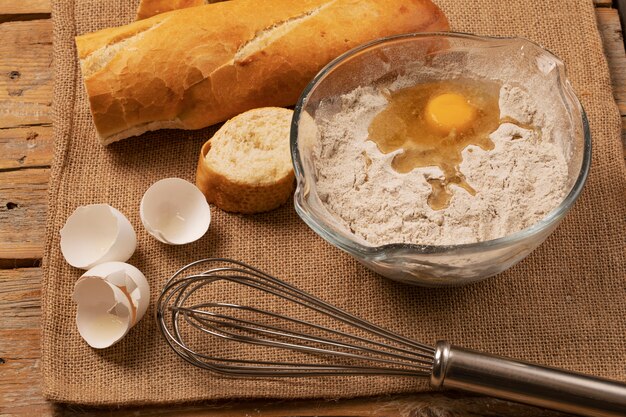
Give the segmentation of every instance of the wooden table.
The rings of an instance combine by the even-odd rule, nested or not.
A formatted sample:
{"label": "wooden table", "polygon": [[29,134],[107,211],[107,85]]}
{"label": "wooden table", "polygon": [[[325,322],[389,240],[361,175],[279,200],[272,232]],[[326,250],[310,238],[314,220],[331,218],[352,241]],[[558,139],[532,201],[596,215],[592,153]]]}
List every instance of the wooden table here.
{"label": "wooden table", "polygon": [[[40,385],[40,282],[47,200],[47,185],[52,157],[51,103],[53,78],[52,71],[52,26],[49,0],[0,0],[0,416],[111,415],[111,410],[96,410],[48,403],[42,397]],[[115,415],[160,416],[198,416],[202,415],[225,416],[253,415],[262,417],[291,415],[360,416],[517,416],[558,417],[562,414],[488,398],[451,392],[335,401],[268,402],[227,403],[164,407],[149,407],[115,410]],[[614,93],[622,115],[623,125],[626,133],[626,60],[618,11],[611,7],[611,0],[595,0],[597,16],[613,79]]]}

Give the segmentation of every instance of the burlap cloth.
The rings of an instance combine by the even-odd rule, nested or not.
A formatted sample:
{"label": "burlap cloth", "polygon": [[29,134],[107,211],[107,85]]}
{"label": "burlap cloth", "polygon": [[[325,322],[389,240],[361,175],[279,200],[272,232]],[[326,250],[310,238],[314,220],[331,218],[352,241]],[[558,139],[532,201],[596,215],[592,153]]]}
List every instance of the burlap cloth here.
{"label": "burlap cloth", "polygon": [[155,181],[172,175],[193,181],[198,151],[212,129],[194,132],[168,131],[153,133],[102,148],[96,139],[76,60],[73,36],[132,21],[137,5],[136,0],[53,0],[55,81],[54,96],[55,156],[51,175],[44,270],[42,367],[45,396],[53,400],[91,404],[125,404],[167,402],[236,397],[337,397],[426,390],[426,382],[408,378],[344,378],[293,380],[237,380],[220,378],[186,364],[170,350],[156,329],[151,307],[143,320],[118,344],[106,350],[91,350],[78,335],[74,319],[76,310],[71,298],[73,284],[82,272],[66,264],[59,250],[59,231],[68,215],[79,205],[106,202],[126,213],[138,234],[138,248],[129,262],[143,270],[151,285],[153,302],[166,278],[181,266],[195,259],[212,256],[227,256],[249,262],[368,319],[420,341],[431,343],[444,338],[459,345],[626,381],[626,175],[620,141],[620,121],[611,91],[609,75],[591,0],[478,0],[470,2],[439,0],[454,30],[493,35],[522,35],[543,45],[565,60],[570,78],[588,114],[593,138],[593,163],[586,189],[577,204],[554,234],[526,260],[506,273],[478,284],[460,288],[430,290],[397,284],[367,271],[348,256],[324,242],[301,222],[290,205],[269,214],[253,216],[230,215],[214,209],[210,232],[196,243],[180,247],[165,246],[149,236],[141,224],[138,211],[141,194]]}

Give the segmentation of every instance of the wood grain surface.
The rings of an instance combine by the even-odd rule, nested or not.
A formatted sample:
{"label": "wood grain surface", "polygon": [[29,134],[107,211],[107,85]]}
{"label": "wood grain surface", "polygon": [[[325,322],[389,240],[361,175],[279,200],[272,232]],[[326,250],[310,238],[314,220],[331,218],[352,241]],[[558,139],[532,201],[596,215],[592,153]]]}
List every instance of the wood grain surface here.
{"label": "wood grain surface", "polygon": [[[52,60],[50,7],[49,0],[0,0],[0,417],[17,416],[84,416],[88,415],[153,416],[235,416],[252,415],[261,417],[288,416],[402,416],[422,417],[485,416],[518,416],[557,417],[565,414],[520,405],[490,398],[452,392],[356,399],[339,401],[227,402],[165,407],[149,407],[99,410],[48,403],[43,399],[40,386],[40,288],[41,272],[39,265],[43,250],[47,185],[52,157],[51,101],[52,93]],[[610,0],[595,0],[598,21],[610,67],[615,95],[626,131],[626,59],[619,17]]]}

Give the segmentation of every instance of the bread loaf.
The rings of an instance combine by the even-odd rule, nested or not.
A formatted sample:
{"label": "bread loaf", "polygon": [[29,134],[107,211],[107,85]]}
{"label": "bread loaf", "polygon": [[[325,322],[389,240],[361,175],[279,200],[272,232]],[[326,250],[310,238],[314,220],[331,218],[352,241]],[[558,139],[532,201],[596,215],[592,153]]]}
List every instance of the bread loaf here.
{"label": "bread loaf", "polygon": [[271,107],[249,110],[226,122],[202,148],[197,168],[196,185],[206,195],[207,201],[226,211],[244,213],[255,213],[267,211],[277,208],[288,200],[294,190],[294,175],[290,152],[289,141],[290,127],[293,111],[288,109]]}
{"label": "bread loaf", "polygon": [[78,54],[94,121],[101,143],[106,144],[151,130],[163,128],[197,129],[217,123],[251,108],[293,105],[306,85],[321,67],[350,48],[379,37],[406,32],[447,30],[448,24],[442,12],[428,0],[274,0],[270,2],[259,2],[255,0],[233,0],[159,14],[123,27],[109,29],[76,37]]}

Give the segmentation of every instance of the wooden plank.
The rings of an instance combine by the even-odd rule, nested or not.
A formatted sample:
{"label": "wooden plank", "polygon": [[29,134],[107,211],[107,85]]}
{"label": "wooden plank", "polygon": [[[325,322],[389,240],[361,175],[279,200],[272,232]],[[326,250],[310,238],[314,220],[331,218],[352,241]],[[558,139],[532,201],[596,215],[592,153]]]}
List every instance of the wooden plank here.
{"label": "wooden plank", "polygon": [[[0,416],[54,416],[54,406],[46,401],[43,397],[41,389],[40,364],[38,359],[17,359],[13,360],[8,360],[4,363],[0,365]],[[8,341],[13,341],[17,338],[10,337]],[[23,336],[22,332],[15,335]]]}
{"label": "wooden plank", "polygon": [[593,0],[595,6],[598,7],[612,7],[612,1],[614,0]]}
{"label": "wooden plank", "polygon": [[0,171],[23,167],[46,167],[50,165],[52,154],[51,104],[52,86],[51,66],[52,58],[52,25],[50,20],[42,21],[14,22],[0,25],[0,64]]}
{"label": "wooden plank", "polygon": [[14,352],[14,357],[24,359],[37,359],[39,355],[39,348],[33,349],[19,341],[10,345],[5,345],[9,331],[29,331],[34,329],[39,332],[41,309],[41,268],[26,268],[24,269],[0,270],[0,315],[1,319],[0,324],[0,356],[6,360],[6,355],[10,352]]}
{"label": "wooden plank", "polygon": [[51,19],[21,22],[11,22],[0,25],[0,36],[2,40],[0,44],[0,98],[6,100],[12,97],[21,97],[18,100],[39,103],[50,103],[52,88],[52,24]]}
{"label": "wooden plank", "polygon": [[0,0],[0,15],[7,15],[34,14],[38,13],[49,14],[51,11],[51,5],[50,0]]}
{"label": "wooden plank", "polygon": [[52,126],[48,124],[47,125],[0,129],[0,171],[11,169],[41,167],[49,167],[51,163],[53,151]]}
{"label": "wooden plank", "polygon": [[40,290],[41,268],[29,268],[27,269],[0,270],[0,339],[0,416],[24,415],[29,415],[54,416],[52,405],[45,401],[41,391],[40,352]]}
{"label": "wooden plank", "polygon": [[11,22],[0,24],[0,82],[0,129],[23,126],[33,126],[51,123],[52,71],[52,54],[51,39],[52,23],[50,19],[21,22]]}
{"label": "wooden plank", "polygon": [[626,115],[626,55],[624,50],[623,35],[617,10],[608,8],[598,8],[596,11],[598,25],[602,39],[605,53],[607,56],[612,82],[614,95],[622,116]]}
{"label": "wooden plank", "polygon": [[0,170],[28,167],[45,167],[50,165],[52,154],[51,101],[53,80],[51,75],[52,47],[51,20],[5,23],[0,25],[0,92]]}
{"label": "wooden plank", "polygon": [[613,0],[612,5],[613,7],[617,8],[618,11],[620,16],[620,21],[622,25],[622,27],[626,27],[626,0]]}
{"label": "wooden plank", "polygon": [[[39,314],[38,314],[36,327],[12,328],[9,327],[15,327],[10,323],[13,319],[9,317],[6,321],[8,325],[3,324],[0,328],[0,356],[4,362],[0,365],[17,360],[36,360],[40,359],[41,350],[40,349],[40,341]],[[4,304],[6,302],[0,298],[0,302]],[[34,270],[39,268],[29,268]]]}
{"label": "wooden plank", "polygon": [[613,89],[613,93],[621,115],[622,115],[622,143],[626,161],[626,53],[624,48],[623,33],[618,14],[616,9],[597,9],[596,13],[598,24],[609,66]]}
{"label": "wooden plank", "polygon": [[47,189],[50,169],[23,169],[21,170],[0,172],[0,231],[0,259],[38,259],[42,257],[47,201]]}

